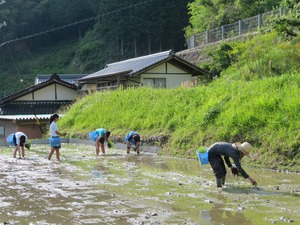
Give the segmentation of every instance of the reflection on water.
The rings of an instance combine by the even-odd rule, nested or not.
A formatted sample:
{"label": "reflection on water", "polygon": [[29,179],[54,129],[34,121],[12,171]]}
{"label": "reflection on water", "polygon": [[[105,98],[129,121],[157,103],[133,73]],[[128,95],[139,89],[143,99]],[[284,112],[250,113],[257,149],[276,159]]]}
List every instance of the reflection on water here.
{"label": "reflection on water", "polygon": [[236,224],[249,225],[253,225],[253,224],[244,214],[241,210],[236,210],[231,208],[226,204],[226,200],[223,195],[219,194],[220,195],[217,195],[218,202],[213,203],[211,210],[201,210],[201,217],[205,220],[207,224],[212,224],[221,225],[219,224],[228,225]]}

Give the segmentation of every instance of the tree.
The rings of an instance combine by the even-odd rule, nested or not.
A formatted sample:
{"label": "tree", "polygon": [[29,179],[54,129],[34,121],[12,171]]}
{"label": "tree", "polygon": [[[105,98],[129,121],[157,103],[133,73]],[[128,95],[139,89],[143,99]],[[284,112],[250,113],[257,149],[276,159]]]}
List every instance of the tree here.
{"label": "tree", "polygon": [[300,20],[300,4],[299,0],[285,0],[282,5],[283,7],[288,9],[286,13],[281,17],[274,20],[273,25],[274,28],[285,38],[289,39],[295,37],[299,36]]}
{"label": "tree", "polygon": [[188,4],[188,9],[190,16],[189,23],[191,24],[185,28],[186,36],[190,36],[190,35],[220,26],[235,22],[240,19],[250,17],[267,11],[272,9],[273,7],[278,6],[281,0],[263,0],[265,1],[257,0],[195,0]]}

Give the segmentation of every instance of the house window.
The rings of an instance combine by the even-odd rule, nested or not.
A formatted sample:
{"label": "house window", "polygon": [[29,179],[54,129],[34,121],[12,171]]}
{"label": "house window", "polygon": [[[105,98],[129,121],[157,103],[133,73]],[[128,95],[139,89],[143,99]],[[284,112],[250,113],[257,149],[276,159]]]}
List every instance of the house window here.
{"label": "house window", "polygon": [[117,84],[117,82],[108,82],[108,86],[116,86]]}
{"label": "house window", "polygon": [[97,87],[100,88],[102,88],[107,86],[106,83],[98,83]]}
{"label": "house window", "polygon": [[149,86],[157,88],[166,88],[166,78],[145,78],[143,79],[143,83],[145,86]]}
{"label": "house window", "polygon": [[5,127],[4,126],[0,126],[0,137],[3,138],[4,138],[5,135],[4,131],[5,133]]}

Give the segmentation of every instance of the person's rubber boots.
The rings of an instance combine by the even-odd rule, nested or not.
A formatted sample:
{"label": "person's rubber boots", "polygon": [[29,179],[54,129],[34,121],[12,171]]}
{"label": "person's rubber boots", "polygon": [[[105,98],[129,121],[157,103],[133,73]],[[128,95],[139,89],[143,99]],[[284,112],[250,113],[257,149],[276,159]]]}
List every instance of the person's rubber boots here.
{"label": "person's rubber boots", "polygon": [[221,178],[216,178],[217,187],[222,187],[222,183],[223,179]]}
{"label": "person's rubber boots", "polygon": [[222,179],[222,185],[225,185],[226,176],[223,176]]}

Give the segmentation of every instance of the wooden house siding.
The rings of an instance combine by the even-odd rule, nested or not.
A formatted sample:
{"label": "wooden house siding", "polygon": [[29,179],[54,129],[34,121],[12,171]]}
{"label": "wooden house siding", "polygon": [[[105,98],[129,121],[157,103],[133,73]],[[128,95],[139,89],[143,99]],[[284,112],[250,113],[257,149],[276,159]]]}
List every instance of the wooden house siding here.
{"label": "wooden house siding", "polygon": [[73,100],[75,99],[77,95],[77,91],[73,89],[67,88],[62,85],[58,84],[53,84],[28,94],[17,99],[15,100],[21,101],[40,100]]}
{"label": "wooden house siding", "polygon": [[160,65],[145,72],[146,73],[141,74],[141,81],[144,85],[148,82],[145,82],[146,79],[154,79],[161,78],[166,80],[166,88],[174,88],[179,86],[183,83],[188,81],[192,82],[192,75],[181,69],[169,63],[164,63]]}

